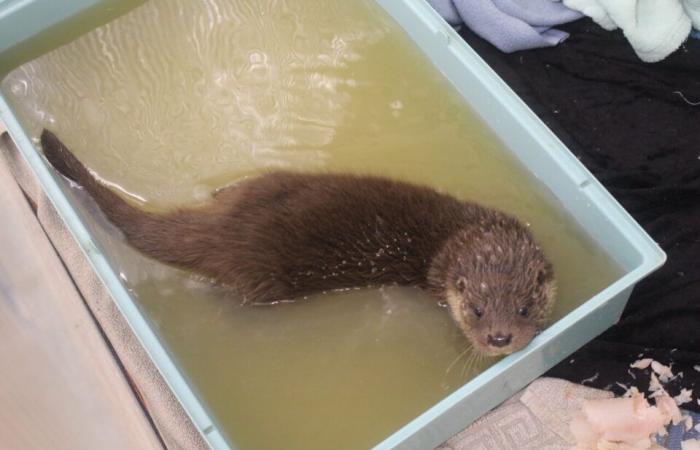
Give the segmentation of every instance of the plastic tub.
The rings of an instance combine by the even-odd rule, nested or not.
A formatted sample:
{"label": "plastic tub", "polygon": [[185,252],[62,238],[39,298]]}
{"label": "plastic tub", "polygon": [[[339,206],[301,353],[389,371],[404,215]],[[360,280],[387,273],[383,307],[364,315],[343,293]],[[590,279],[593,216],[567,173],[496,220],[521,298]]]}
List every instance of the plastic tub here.
{"label": "plastic tub", "polygon": [[[377,449],[400,448],[423,449],[433,448],[510,396],[617,321],[635,284],[664,263],[665,254],[559,140],[486,64],[423,0],[376,0],[397,21],[440,71],[449,79],[488,126],[495,130],[508,149],[560,201],[562,206],[599,245],[606,249],[625,272],[619,279],[545,330],[525,349],[502,360],[423,413],[378,445]],[[0,94],[0,114],[16,144],[138,338],[209,445],[216,449],[232,448],[224,439],[145,319],[56,180],[34,147],[4,98]],[[39,50],[31,46],[31,39],[48,28],[81,14],[99,14],[101,9],[113,7],[113,0],[83,0],[71,2],[57,2],[53,0],[0,0],[0,61],[9,55],[17,62],[34,58]]]}

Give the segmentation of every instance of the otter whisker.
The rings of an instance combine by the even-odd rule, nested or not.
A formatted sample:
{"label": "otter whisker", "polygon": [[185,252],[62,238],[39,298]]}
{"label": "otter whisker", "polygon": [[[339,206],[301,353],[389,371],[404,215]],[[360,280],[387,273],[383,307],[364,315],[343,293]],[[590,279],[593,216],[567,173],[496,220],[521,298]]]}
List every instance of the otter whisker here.
{"label": "otter whisker", "polygon": [[469,364],[469,361],[473,358],[473,354],[471,354],[465,361],[463,365],[462,364],[462,369],[460,375],[461,378],[464,378],[466,371],[467,373],[467,368]]}
{"label": "otter whisker", "polygon": [[485,354],[481,353],[479,353],[476,365],[480,367],[481,366],[482,366],[487,359],[487,357]]}
{"label": "otter whisker", "polygon": [[474,351],[476,352],[472,352],[465,362],[465,363],[462,368],[461,378],[462,377],[463,378],[474,368],[476,359],[479,357],[479,352]]}
{"label": "otter whisker", "polygon": [[472,346],[470,342],[463,351],[451,362],[447,368],[445,373],[447,374],[452,368],[468,351],[472,349]]}
{"label": "otter whisker", "polygon": [[491,357],[484,353],[477,351],[475,351],[468,359],[463,368],[462,376],[465,376],[474,371],[478,368],[484,365]]}

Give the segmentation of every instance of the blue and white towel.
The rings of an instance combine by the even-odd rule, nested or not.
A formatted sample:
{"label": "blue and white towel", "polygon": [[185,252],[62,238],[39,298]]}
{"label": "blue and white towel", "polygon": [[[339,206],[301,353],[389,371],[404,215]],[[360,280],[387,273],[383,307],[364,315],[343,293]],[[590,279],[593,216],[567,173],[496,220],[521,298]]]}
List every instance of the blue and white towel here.
{"label": "blue and white towel", "polygon": [[558,1],[548,0],[428,0],[435,10],[451,25],[459,25],[463,23],[474,32],[494,45],[502,51],[508,53],[520,50],[543,47],[555,46],[567,38],[568,34],[551,27],[573,21],[583,17],[581,13],[568,8]]}

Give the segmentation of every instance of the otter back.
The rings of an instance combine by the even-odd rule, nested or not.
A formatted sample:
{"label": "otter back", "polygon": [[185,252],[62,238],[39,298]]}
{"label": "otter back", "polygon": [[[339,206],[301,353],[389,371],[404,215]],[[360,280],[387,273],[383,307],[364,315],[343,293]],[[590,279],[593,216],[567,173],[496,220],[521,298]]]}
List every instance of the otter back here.
{"label": "otter back", "polygon": [[96,179],[51,132],[44,130],[41,140],[45,155],[55,168],[84,187],[92,196],[110,220],[122,230],[130,243],[144,253],[163,262],[196,271],[232,288],[247,301],[265,302],[289,299],[321,291],[391,283],[424,285],[431,260],[450,235],[473,220],[483,209],[427,188],[377,177],[365,176],[273,172],[245,181],[216,193],[209,204],[196,208],[180,209],[161,214],[146,212],[132,206]]}

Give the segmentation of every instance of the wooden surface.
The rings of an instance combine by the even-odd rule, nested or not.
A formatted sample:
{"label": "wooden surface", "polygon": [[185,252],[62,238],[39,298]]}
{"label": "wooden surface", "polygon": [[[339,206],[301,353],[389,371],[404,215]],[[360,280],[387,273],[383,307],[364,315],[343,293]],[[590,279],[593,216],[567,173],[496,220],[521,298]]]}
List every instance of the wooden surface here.
{"label": "wooden surface", "polygon": [[0,328],[0,449],[5,450],[62,449],[78,450],[85,449],[158,449],[162,446],[68,275],[7,168],[0,163]]}

